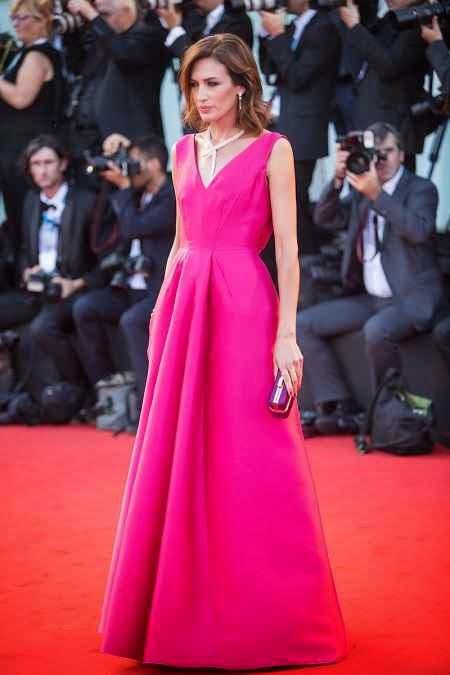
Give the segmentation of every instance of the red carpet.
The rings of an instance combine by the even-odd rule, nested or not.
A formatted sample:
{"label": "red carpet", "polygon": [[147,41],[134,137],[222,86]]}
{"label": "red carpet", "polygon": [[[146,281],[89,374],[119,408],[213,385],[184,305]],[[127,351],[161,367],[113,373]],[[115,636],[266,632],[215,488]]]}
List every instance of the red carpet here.
{"label": "red carpet", "polygon": [[[153,668],[99,652],[100,637],[96,630],[120,501],[133,438],[125,435],[115,438],[108,434],[78,427],[25,429],[19,427],[0,430],[0,473],[3,525],[0,546],[0,675],[89,675],[121,673],[148,674],[192,672]],[[422,458],[398,458],[379,453],[360,456],[348,438],[308,440],[308,449],[316,484],[331,561],[351,645],[350,657],[338,664],[285,671],[365,675],[450,675],[450,452],[442,449]]]}

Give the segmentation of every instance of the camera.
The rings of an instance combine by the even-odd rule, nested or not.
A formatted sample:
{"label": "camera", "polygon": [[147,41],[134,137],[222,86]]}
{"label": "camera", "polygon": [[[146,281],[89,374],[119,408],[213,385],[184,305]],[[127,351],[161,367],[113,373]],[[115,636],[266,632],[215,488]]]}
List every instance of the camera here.
{"label": "camera", "polygon": [[418,102],[411,106],[411,115],[416,118],[421,117],[430,113],[435,116],[444,118],[450,116],[450,96],[442,94],[441,95],[433,96],[429,95],[425,100]]}
{"label": "camera", "polygon": [[83,152],[86,163],[86,174],[99,174],[109,169],[110,162],[116,165],[119,169],[122,175],[131,178],[137,175],[141,172],[141,167],[139,162],[130,158],[126,149],[121,145],[114,155],[107,156],[101,155],[97,156],[93,156],[87,151]]}
{"label": "camera", "polygon": [[415,24],[429,24],[435,15],[438,19],[444,19],[450,16],[450,0],[443,2],[426,3],[419,5],[413,6],[398,10],[392,12],[395,22],[399,28],[408,28]]}
{"label": "camera", "polygon": [[[260,11],[273,11],[287,6],[287,0],[226,0],[225,5],[229,10]],[[166,9],[171,6],[182,11],[185,5],[191,1],[189,0],[149,0],[149,5],[152,10],[159,9]]]}
{"label": "camera", "polygon": [[110,283],[111,287],[124,289],[128,287],[128,280],[131,275],[139,273],[147,277],[150,273],[152,268],[152,261],[144,255],[138,255],[140,256],[126,258],[122,268],[115,273]]}
{"label": "camera", "polygon": [[347,5],[347,0],[310,0],[309,7],[314,10],[331,11],[340,7],[343,7]]}
{"label": "camera", "polygon": [[255,11],[261,11],[274,12],[279,9],[287,8],[288,0],[228,0],[227,5],[232,10],[244,10],[248,12]]}
{"label": "camera", "polygon": [[175,9],[182,12],[185,7],[186,6],[191,4],[191,0],[148,0],[148,4],[151,10],[163,9],[167,9],[172,6]]}
{"label": "camera", "polygon": [[19,50],[19,47],[14,38],[10,33],[6,32],[0,32],[0,75],[11,61]]}
{"label": "camera", "polygon": [[52,281],[56,274],[49,274],[43,271],[39,271],[29,275],[26,285],[26,288],[29,292],[41,295],[46,301],[57,302],[61,299],[62,291],[61,285]]}
{"label": "camera", "polygon": [[128,287],[127,283],[130,276],[139,273],[147,276],[151,273],[153,266],[152,260],[144,255],[132,256],[127,257],[115,251],[104,258],[99,266],[101,270],[112,272],[113,276],[110,283],[110,286],[123,289]]}
{"label": "camera", "polygon": [[53,11],[51,24],[53,33],[62,35],[68,33],[73,33],[83,26],[84,21],[80,16],[74,15],[67,11],[66,10],[64,1],[60,0],[55,0],[53,6]]}
{"label": "camera", "polygon": [[353,173],[359,175],[369,171],[371,162],[374,158],[376,162],[386,160],[387,158],[386,154],[376,150],[374,133],[369,130],[364,131],[354,131],[337,138],[337,142],[341,145],[341,149],[350,153],[346,161],[346,165],[348,170]]}

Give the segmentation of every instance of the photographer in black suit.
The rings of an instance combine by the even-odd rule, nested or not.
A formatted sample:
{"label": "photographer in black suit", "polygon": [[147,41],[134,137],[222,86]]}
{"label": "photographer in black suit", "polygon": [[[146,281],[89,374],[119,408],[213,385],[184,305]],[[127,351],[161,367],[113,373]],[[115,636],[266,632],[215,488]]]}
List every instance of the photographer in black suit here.
{"label": "photographer in black suit", "polygon": [[[315,220],[318,225],[331,228],[348,227],[342,266],[342,279],[345,291],[352,297],[340,298],[311,307],[299,313],[298,330],[306,364],[312,364],[311,383],[314,401],[319,415],[316,425],[330,433],[345,429],[339,427],[339,421],[355,410],[349,390],[329,342],[331,337],[362,329],[364,334],[368,359],[371,367],[374,387],[378,384],[390,366],[401,370],[397,345],[400,341],[431,328],[433,320],[443,303],[443,292],[440,272],[435,254],[434,237],[438,194],[433,182],[414,175],[403,166],[404,153],[400,135],[396,129],[386,123],[378,123],[369,128],[374,132],[376,148],[385,156],[371,162],[369,170],[359,175],[350,172],[347,167],[348,152],[337,149],[335,177],[324,189],[316,207]],[[348,196],[340,200],[340,194],[345,177],[352,188]]]}
{"label": "photographer in black suit", "polygon": [[114,134],[106,140],[104,146],[106,154],[114,154],[119,143],[128,145],[129,157],[140,165],[140,172],[130,178],[125,177],[112,163],[110,169],[101,175],[118,188],[110,198],[116,215],[123,244],[120,249],[121,254],[138,263],[144,272],[128,270],[126,263],[113,278],[110,287],[88,293],[78,301],[74,308],[74,318],[79,338],[84,369],[92,386],[114,373],[115,369],[109,349],[106,331],[107,325],[119,322],[127,341],[129,355],[136,380],[139,397],[142,401],[147,371],[147,353],[149,319],[163,280],[166,262],[175,232],[175,198],[172,184],[166,173],[168,154],[164,143],[155,135],[141,137],[130,145],[129,139]]}
{"label": "photographer in black suit", "polygon": [[[424,78],[428,68],[425,56],[425,46],[418,26],[400,29],[396,23],[391,12],[377,18],[371,25],[366,27],[361,24],[359,8],[351,0],[347,0],[347,5],[338,9],[340,17],[348,29],[345,36],[346,46],[350,47],[362,61],[356,80],[357,93],[354,114],[354,120],[356,128],[364,129],[378,121],[384,121],[396,127],[402,135],[405,153],[405,165],[411,170],[415,170],[415,155],[423,150],[424,135],[420,127],[416,128],[410,107],[422,98]],[[387,4],[390,10],[399,10],[411,4],[411,0],[388,0]]]}
{"label": "photographer in black suit", "polygon": [[253,39],[253,31],[251,22],[243,6],[235,9],[229,4],[220,0],[194,0],[193,4],[203,18],[203,21],[188,21],[193,12],[184,16],[173,4],[166,9],[157,10],[159,17],[165,21],[169,31],[166,38],[165,43],[173,56],[181,59],[184,53],[189,46],[203,37],[223,33],[230,33],[241,37],[252,49]]}
{"label": "photographer in black suit", "polygon": [[340,39],[338,31],[327,13],[318,12],[309,8],[308,0],[288,0],[288,11],[297,14],[297,18],[286,28],[283,15],[278,13],[261,12],[262,24],[265,34],[260,40],[260,67],[269,79],[274,75],[280,106],[276,129],[287,136],[293,147],[296,173],[298,217],[297,231],[301,254],[315,254],[318,248],[314,225],[310,211],[309,191],[317,158],[328,155],[328,126],[331,118],[340,56]]}
{"label": "photographer in black suit", "polygon": [[68,161],[67,155],[59,140],[52,136],[42,135],[30,142],[24,153],[24,167],[37,189],[29,191],[25,198],[22,225],[22,243],[20,255],[20,271],[23,282],[28,291],[35,291],[34,299],[38,306],[38,313],[31,323],[31,336],[53,361],[63,380],[78,383],[82,370],[68,334],[73,327],[73,308],[75,301],[89,289],[103,285],[103,276],[97,265],[96,256],[91,248],[91,229],[96,199],[94,194],[67,182],[65,177]]}
{"label": "photographer in black suit", "polygon": [[169,62],[169,54],[164,45],[165,31],[155,14],[145,22],[141,20],[136,0],[95,0],[93,4],[87,0],[69,0],[67,7],[72,14],[80,16],[87,22],[88,29],[96,45],[97,55],[90,53],[89,59],[99,58],[97,68],[104,68],[104,74],[95,93],[92,113],[102,139],[111,134],[117,132],[129,137],[154,132],[162,137],[163,131],[160,108],[160,89],[165,70]]}

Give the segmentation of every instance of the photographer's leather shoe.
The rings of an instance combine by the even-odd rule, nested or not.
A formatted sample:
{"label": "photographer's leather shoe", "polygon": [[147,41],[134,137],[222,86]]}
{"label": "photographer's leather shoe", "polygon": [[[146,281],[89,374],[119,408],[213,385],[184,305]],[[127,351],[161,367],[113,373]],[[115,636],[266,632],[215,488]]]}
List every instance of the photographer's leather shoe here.
{"label": "photographer's leather shoe", "polygon": [[355,403],[349,399],[339,401],[335,401],[334,410],[330,410],[332,402],[328,402],[326,409],[324,405],[318,406],[318,413],[315,422],[315,427],[318,432],[323,435],[350,434],[358,433],[359,426],[356,421],[356,416],[359,411]]}

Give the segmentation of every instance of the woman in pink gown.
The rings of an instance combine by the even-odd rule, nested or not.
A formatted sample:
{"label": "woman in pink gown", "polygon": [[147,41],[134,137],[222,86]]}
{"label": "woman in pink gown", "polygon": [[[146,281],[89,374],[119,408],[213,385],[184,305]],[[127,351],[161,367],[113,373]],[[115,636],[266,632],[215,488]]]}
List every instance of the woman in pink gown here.
{"label": "woman in pink gown", "polygon": [[[178,207],[177,232],[167,265],[165,278],[150,322],[149,369],[140,422],[123,497],[99,629],[103,634],[102,651],[142,662],[189,668],[249,669],[262,667],[329,663],[343,659],[347,651],[346,636],[327,553],[311,474],[304,448],[297,405],[293,405],[287,418],[275,418],[266,405],[278,367],[290,392],[295,394],[300,386],[302,358],[295,336],[299,276],[293,159],[288,140],[263,128],[268,119],[255,62],[245,43],[231,35],[206,37],[187,51],[180,80],[187,102],[186,121],[202,131],[179,139],[173,153],[173,172]],[[275,239],[279,296],[259,255],[274,231]]]}

